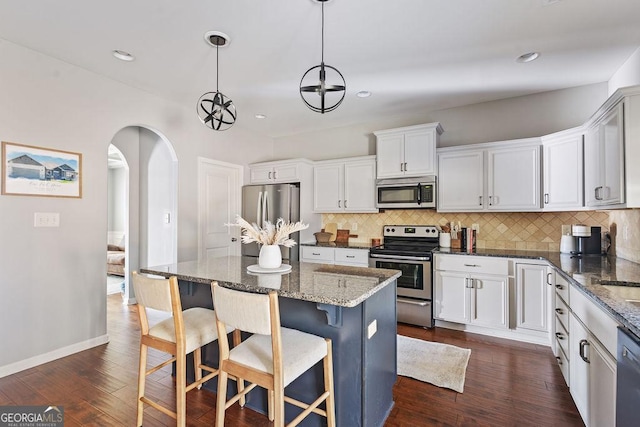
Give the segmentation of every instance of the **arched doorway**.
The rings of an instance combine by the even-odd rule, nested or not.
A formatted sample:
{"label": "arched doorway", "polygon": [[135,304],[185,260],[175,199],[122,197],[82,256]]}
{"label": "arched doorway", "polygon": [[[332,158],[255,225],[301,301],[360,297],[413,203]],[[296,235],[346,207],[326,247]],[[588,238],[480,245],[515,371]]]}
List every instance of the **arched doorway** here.
{"label": "arched doorway", "polygon": [[141,125],[132,125],[122,129],[115,134],[111,142],[112,146],[117,149],[128,166],[127,171],[124,200],[124,240],[126,259],[124,270],[125,280],[123,298],[125,304],[135,303],[135,297],[129,283],[131,272],[137,270],[142,266],[151,266],[177,262],[177,212],[178,160],[172,145],[162,133],[150,127]]}

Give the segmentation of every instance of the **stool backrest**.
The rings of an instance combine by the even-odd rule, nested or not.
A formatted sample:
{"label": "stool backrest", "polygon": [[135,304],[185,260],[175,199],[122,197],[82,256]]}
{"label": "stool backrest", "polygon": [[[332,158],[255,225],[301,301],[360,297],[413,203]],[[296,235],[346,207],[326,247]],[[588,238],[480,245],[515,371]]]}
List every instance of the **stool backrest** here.
{"label": "stool backrest", "polygon": [[217,284],[212,287],[214,307],[218,320],[227,325],[239,330],[256,334],[267,335],[271,335],[272,329],[272,322],[270,296],[265,294],[254,294],[221,287]]}
{"label": "stool backrest", "polygon": [[150,308],[166,312],[172,312],[172,303],[170,285],[170,280],[176,278],[164,279],[152,278],[133,272],[133,283],[136,299],[138,303],[146,308]]}

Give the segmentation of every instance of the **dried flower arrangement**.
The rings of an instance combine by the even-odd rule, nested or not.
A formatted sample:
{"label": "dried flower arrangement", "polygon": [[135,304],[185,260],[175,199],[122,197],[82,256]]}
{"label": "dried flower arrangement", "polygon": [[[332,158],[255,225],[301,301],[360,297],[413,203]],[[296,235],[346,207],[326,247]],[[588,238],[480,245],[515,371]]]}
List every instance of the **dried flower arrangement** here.
{"label": "dried flower arrangement", "polygon": [[241,241],[246,244],[256,242],[265,245],[282,245],[286,247],[292,247],[297,243],[292,239],[288,235],[301,230],[306,229],[310,226],[301,222],[291,223],[285,223],[284,218],[279,218],[274,224],[266,220],[262,229],[255,223],[251,224],[238,215],[235,223],[226,225],[241,227],[242,231]]}

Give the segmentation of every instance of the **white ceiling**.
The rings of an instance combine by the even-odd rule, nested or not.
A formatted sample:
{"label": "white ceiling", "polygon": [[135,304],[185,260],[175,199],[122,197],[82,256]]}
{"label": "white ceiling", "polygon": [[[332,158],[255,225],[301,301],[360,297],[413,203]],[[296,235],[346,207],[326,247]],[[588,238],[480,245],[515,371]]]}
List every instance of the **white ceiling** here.
{"label": "white ceiling", "polygon": [[[297,91],[304,71],[320,62],[320,6],[315,0],[119,0],[99,1],[77,0],[0,0],[0,38],[10,41],[193,108],[196,121],[196,100],[205,92],[216,89],[216,50],[204,42],[205,31],[218,30],[230,35],[230,45],[220,49],[220,91],[233,100],[239,115],[236,125],[275,137],[400,116],[420,110],[427,111],[606,81],[640,45],[640,0],[333,0],[325,4],[325,62],[339,69],[346,78],[347,96],[338,110],[322,115],[308,110]],[[537,61],[527,64],[516,63],[514,58],[531,50],[543,53]],[[110,53],[115,49],[128,51],[137,58],[129,63],[116,60]],[[359,90],[370,90],[373,95],[365,100],[354,96]],[[256,113],[266,114],[268,119],[254,119]]]}

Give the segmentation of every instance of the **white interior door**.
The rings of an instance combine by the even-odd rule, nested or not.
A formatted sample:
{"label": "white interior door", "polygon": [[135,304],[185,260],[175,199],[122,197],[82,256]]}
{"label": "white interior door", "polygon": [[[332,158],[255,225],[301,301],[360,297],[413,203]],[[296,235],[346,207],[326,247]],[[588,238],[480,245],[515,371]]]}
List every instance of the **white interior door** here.
{"label": "white interior door", "polygon": [[198,158],[198,189],[199,193],[198,200],[199,218],[198,222],[199,258],[235,255],[240,255],[240,229],[236,227],[229,227],[224,225],[235,222],[236,215],[240,215],[241,209],[242,166],[203,158]]}

